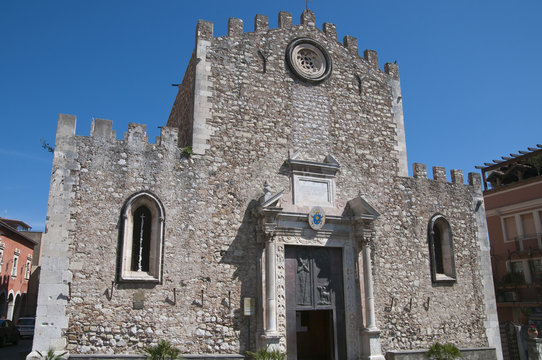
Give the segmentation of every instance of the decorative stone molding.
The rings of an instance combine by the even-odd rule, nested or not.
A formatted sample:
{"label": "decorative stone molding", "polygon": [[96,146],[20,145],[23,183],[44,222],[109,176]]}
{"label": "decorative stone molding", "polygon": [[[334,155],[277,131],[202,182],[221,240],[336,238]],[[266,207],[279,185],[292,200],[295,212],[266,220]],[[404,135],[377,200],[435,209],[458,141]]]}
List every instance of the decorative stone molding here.
{"label": "decorative stone molding", "polygon": [[[380,215],[361,195],[347,202],[334,199],[334,178],[339,169],[337,161],[328,155],[323,163],[299,160],[296,152],[286,162],[289,166],[294,195],[292,199],[283,191],[273,195],[268,184],[264,185],[264,193],[255,212],[259,220],[259,230],[264,243],[264,257],[261,277],[265,292],[264,310],[262,314],[265,325],[261,333],[261,345],[271,347],[286,346],[286,305],[283,291],[287,282],[284,271],[284,260],[285,246],[338,247],[349,253],[354,252],[363,254],[363,280],[356,276],[354,271],[344,272],[345,294],[345,303],[351,311],[345,320],[348,358],[358,358],[362,353],[372,359],[383,359],[380,344],[380,331],[376,326],[371,257],[371,244],[375,239],[374,220]],[[333,190],[333,201],[319,211],[325,211],[326,220],[318,230],[310,226],[310,210],[320,206],[309,207],[309,203],[318,200],[301,201],[298,196],[313,198],[310,193],[305,194],[303,189],[295,180],[300,177],[311,178],[315,181],[327,181],[331,184],[328,188]],[[354,295],[354,289],[360,286],[359,281],[364,281],[365,310]],[[327,209],[334,209],[335,201],[341,204],[340,211],[328,216]],[[347,269],[357,268],[350,258],[346,257]],[[366,329],[360,329],[364,318],[367,325]]]}
{"label": "decorative stone molding", "polygon": [[298,38],[291,42],[288,47],[286,53],[287,62],[291,70],[296,77],[303,81],[315,84],[321,83],[330,76],[332,69],[332,63],[331,58],[323,46],[318,42],[309,38]]}

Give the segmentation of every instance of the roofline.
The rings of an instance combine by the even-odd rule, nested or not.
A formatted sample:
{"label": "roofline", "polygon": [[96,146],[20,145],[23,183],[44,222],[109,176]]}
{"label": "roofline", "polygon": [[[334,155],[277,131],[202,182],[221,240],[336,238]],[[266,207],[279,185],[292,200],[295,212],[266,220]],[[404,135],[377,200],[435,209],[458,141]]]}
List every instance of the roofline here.
{"label": "roofline", "polygon": [[504,160],[492,160],[494,164],[488,163],[484,163],[485,166],[476,166],[476,168],[485,172],[497,169],[503,166],[512,164],[519,161],[535,156],[542,152],[542,144],[536,144],[537,148],[529,147],[528,150],[530,151],[519,151],[518,150],[519,154],[510,153],[510,156],[504,156],[500,157]]}
{"label": "roofline", "polygon": [[9,219],[0,217],[0,221],[7,221],[17,223],[22,225],[28,229],[32,229],[32,227],[24,222],[20,220],[14,219]]}
{"label": "roofline", "polygon": [[493,164],[491,163],[484,163],[485,166],[475,166],[475,168],[480,170],[481,172],[484,189],[484,192],[488,190],[486,173],[496,170],[502,167],[511,165],[525,160],[538,155],[542,154],[542,144],[537,144],[536,147],[527,147],[528,151],[517,151],[520,154],[510,153],[510,157],[506,156],[500,157],[504,160],[493,160]]}
{"label": "roofline", "polygon": [[0,227],[4,228],[27,241],[34,245],[34,246],[38,244],[37,242],[20,232],[19,231],[8,224],[1,220],[0,221]]}

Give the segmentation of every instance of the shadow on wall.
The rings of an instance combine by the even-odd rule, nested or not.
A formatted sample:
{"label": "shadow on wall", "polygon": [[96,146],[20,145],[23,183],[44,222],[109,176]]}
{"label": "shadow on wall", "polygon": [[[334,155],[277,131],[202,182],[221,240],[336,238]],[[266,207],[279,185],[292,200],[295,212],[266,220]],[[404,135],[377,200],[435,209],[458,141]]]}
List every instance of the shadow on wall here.
{"label": "shadow on wall", "polygon": [[[233,314],[233,325],[234,329],[239,331],[240,353],[243,353],[248,350],[253,352],[256,348],[256,340],[257,330],[262,327],[259,323],[261,317],[256,310],[254,315],[248,316],[244,316],[244,312],[243,299],[247,297],[255,299],[255,309],[262,309],[262,300],[259,296],[260,292],[259,269],[259,261],[261,257],[263,249],[263,245],[257,241],[257,220],[252,212],[259,204],[257,200],[252,200],[245,210],[241,224],[234,239],[226,251],[222,252],[221,264],[227,264],[236,268],[231,279],[237,281],[241,284],[240,296],[231,294],[232,304],[228,304],[229,299],[223,299],[222,303],[234,309]],[[240,301],[236,305],[235,301]]]}

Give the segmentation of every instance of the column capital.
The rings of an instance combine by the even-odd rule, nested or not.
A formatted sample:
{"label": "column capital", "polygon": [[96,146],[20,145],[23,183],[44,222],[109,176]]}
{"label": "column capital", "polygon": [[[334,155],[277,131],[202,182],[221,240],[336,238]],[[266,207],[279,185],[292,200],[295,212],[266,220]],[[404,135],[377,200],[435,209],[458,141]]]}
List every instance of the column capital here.
{"label": "column capital", "polygon": [[263,235],[264,242],[273,241],[275,233],[275,230],[278,225],[277,219],[282,209],[273,208],[271,209],[262,208],[260,207],[255,214],[256,214],[258,218],[259,230]]}
{"label": "column capital", "polygon": [[266,224],[267,225],[264,225],[263,234],[264,236],[263,235],[264,242],[274,242],[275,240],[275,224]]}
{"label": "column capital", "polygon": [[364,244],[368,244],[374,241],[376,235],[375,234],[374,226],[372,221],[364,219],[360,219],[355,221],[355,233],[357,240]]}

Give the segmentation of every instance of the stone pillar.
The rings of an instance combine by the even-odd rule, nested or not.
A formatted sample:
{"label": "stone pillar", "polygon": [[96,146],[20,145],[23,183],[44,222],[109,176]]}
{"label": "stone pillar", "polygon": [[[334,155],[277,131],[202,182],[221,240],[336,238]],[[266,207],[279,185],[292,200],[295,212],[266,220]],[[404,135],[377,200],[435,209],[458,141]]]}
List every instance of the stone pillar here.
{"label": "stone pillar", "polygon": [[272,236],[266,242],[265,246],[266,268],[266,331],[265,329],[266,334],[272,333],[276,333],[277,328],[276,313],[276,245]]}
{"label": "stone pillar", "polygon": [[402,177],[408,177],[408,167],[407,156],[406,139],[404,123],[403,106],[401,88],[398,67],[397,63],[389,63],[385,64],[385,73],[389,75],[388,83],[392,91],[392,108],[393,118],[396,125],[395,131],[396,133],[396,143],[394,148],[397,152],[398,164],[398,175]]}
{"label": "stone pillar", "polygon": [[380,331],[376,325],[376,321],[374,301],[373,280],[372,274],[371,253],[371,243],[374,239],[374,232],[366,230],[363,233],[362,247],[363,265],[363,270],[365,297],[365,303],[366,307],[365,312],[366,326],[362,333],[362,359],[379,360],[383,360],[385,359],[381,352],[380,335]]}
{"label": "stone pillar", "polygon": [[265,325],[264,332],[262,336],[267,347],[273,349],[278,349],[280,335],[277,330],[277,311],[276,288],[276,242],[273,235],[267,235],[265,241]]}
{"label": "stone pillar", "polygon": [[373,330],[377,329],[375,317],[374,301],[373,282],[371,260],[371,250],[369,242],[364,241],[362,248],[364,279],[365,296],[366,306],[365,312],[366,320],[366,329]]}
{"label": "stone pillar", "polygon": [[37,351],[44,352],[51,348],[57,351],[64,351],[67,344],[67,338],[66,331],[68,327],[69,317],[67,313],[69,289],[72,278],[72,273],[69,267],[69,262],[73,249],[71,245],[73,240],[75,225],[71,219],[74,209],[74,187],[79,182],[78,143],[75,136],[76,124],[76,117],[71,115],[59,114],[58,119],[52,174],[50,185],[47,215],[46,231],[44,235],[41,249],[42,257],[40,279],[34,336],[32,346],[32,352],[28,355],[28,359],[40,358]]}
{"label": "stone pillar", "polygon": [[[206,150],[210,148],[208,142],[215,130],[208,121],[212,118],[212,108],[210,99],[213,95],[211,90],[213,87],[213,77],[211,73],[211,60],[207,58],[207,54],[212,43],[213,37],[213,23],[199,20],[197,25],[195,54],[197,59],[194,72],[193,109],[192,134],[192,149],[195,155],[204,155]],[[236,22],[237,18],[229,22],[229,31],[240,31],[242,34],[242,23]]]}

